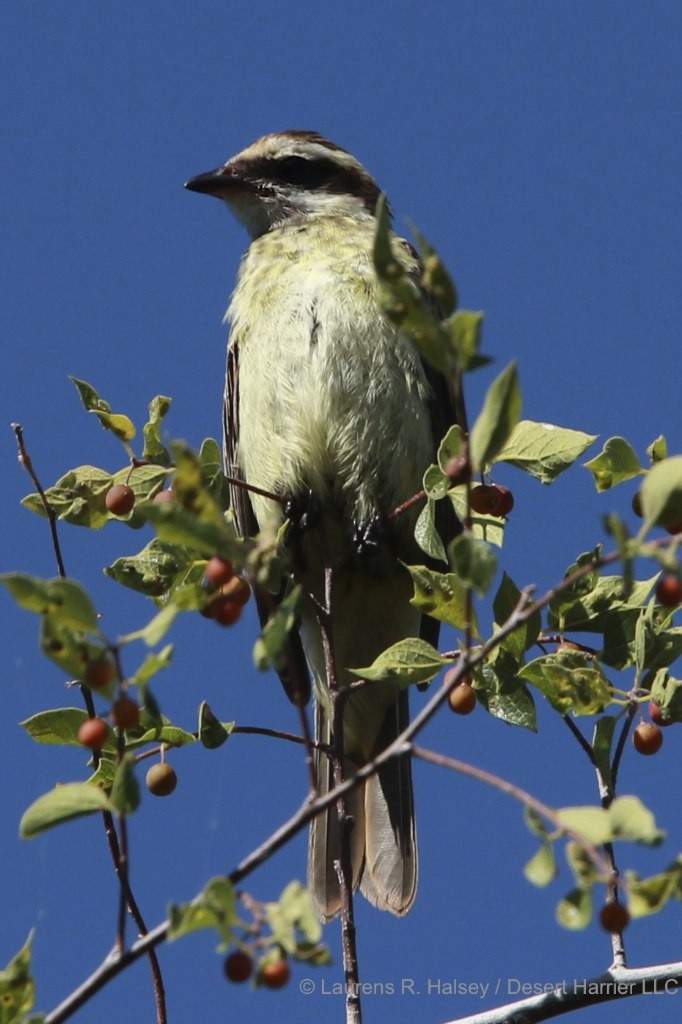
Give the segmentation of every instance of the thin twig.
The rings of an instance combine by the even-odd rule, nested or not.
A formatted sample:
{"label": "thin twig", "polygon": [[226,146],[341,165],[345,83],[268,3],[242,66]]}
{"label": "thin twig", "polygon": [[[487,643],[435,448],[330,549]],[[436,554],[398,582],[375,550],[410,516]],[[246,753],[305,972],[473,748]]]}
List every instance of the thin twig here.
{"label": "thin twig", "polygon": [[[361,767],[340,785],[314,800],[306,800],[302,807],[244,859],[227,877],[235,885],[251,873],[280,849],[305,827],[313,818],[360,785],[392,759],[409,753],[411,741],[434,716],[447,699],[450,688],[443,687],[435,693],[403,732],[371,762]],[[109,958],[99,967],[46,1018],[46,1024],[61,1024],[123,970],[168,938],[170,922],[166,919],[137,941],[120,957],[113,960]],[[577,569],[535,601],[529,600],[534,587],[528,586],[522,590],[518,604],[507,620],[490,639],[475,651],[470,651],[468,671],[484,660],[507,637],[548,604],[556,596],[594,570],[617,561],[620,553],[615,551]],[[509,1014],[486,1017],[465,1018],[458,1024],[495,1024],[509,1019]],[[682,979],[682,964],[677,964],[668,976],[666,966],[660,967],[660,973],[649,977],[673,978]],[[628,977],[642,976],[640,971],[626,971]],[[454,673],[452,686],[457,685],[458,673]],[[612,997],[605,995],[600,999],[592,998],[593,1003]],[[518,1005],[534,1005],[534,999]],[[459,666],[459,674],[464,675],[464,666]],[[671,541],[664,539],[657,547]],[[527,1020],[541,1020],[538,1015]],[[568,1011],[560,1009],[550,1015]]]}
{"label": "thin twig", "polygon": [[575,840],[588,855],[595,867],[605,876],[610,874],[610,866],[595,846],[574,830],[567,828],[556,811],[516,785],[492,773],[460,760],[413,745],[412,750],[413,756],[430,763],[438,765],[483,782],[511,796],[549,821],[563,833]]}
{"label": "thin twig", "polygon": [[57,529],[57,516],[47,500],[45,492],[33,468],[32,461],[25,447],[23,436],[23,427],[17,423],[10,424],[16,436],[19,453],[18,458],[21,465],[28,473],[39,495],[45,513],[49,522],[53,548],[57,564],[58,573],[60,577],[65,578],[66,574]]}
{"label": "thin twig", "polygon": [[[126,904],[142,935],[148,931],[129,883],[127,872],[127,844],[124,819],[122,817],[122,844],[118,839],[112,814],[106,811],[102,813],[105,834],[120,887],[120,899],[117,935],[117,945],[120,953],[123,949],[123,938]],[[25,445],[22,425],[13,422],[12,427],[16,437],[19,453],[19,462],[28,473],[38,493],[49,524],[58,573],[61,578],[67,578],[57,530],[57,516],[48,501]],[[151,970],[158,1024],[168,1024],[163,980],[157,955],[151,948],[148,955]],[[95,706],[90,689],[80,683],[80,689],[89,718],[95,717]],[[96,765],[99,759],[96,751],[94,756]],[[119,676],[122,676],[119,663]]]}

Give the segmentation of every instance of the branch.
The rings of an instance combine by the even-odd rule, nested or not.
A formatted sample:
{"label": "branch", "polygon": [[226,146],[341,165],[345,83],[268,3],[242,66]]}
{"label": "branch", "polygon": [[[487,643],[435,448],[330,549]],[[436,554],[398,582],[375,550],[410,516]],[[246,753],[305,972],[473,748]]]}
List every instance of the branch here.
{"label": "branch", "polygon": [[[636,969],[618,968],[613,967],[601,975],[588,979],[575,979],[564,982],[551,992],[510,1003],[489,1011],[451,1020],[446,1024],[534,1024],[580,1009],[610,1001],[646,994],[662,994],[675,995],[682,981],[682,961]],[[498,979],[496,991],[504,984],[504,979]]]}
{"label": "branch", "polygon": [[516,785],[485,770],[446,755],[442,755],[420,747],[412,747],[412,754],[420,759],[454,771],[483,782],[513,797],[525,806],[534,810],[549,821],[564,834],[570,836],[585,851],[596,868],[607,877],[611,872],[611,865],[600,854],[597,848],[577,832],[566,827],[556,811]]}
{"label": "branch", "polygon": [[[315,800],[307,800],[298,811],[255,850],[248,855],[227,877],[235,885],[283,846],[318,814],[360,785],[391,759],[409,753],[412,740],[426,725],[446,701],[450,690],[473,667],[484,660],[507,637],[548,604],[554,597],[595,569],[617,561],[621,554],[616,550],[579,568],[535,601],[531,601],[532,585],[523,589],[517,606],[506,621],[490,639],[465,658],[454,675],[451,687],[444,687],[432,697],[403,732],[371,762],[363,766],[350,778]],[[68,1018],[93,995],[131,964],[168,938],[169,923],[166,919],[136,942],[120,956],[114,959],[109,958],[76,990],[46,1017],[45,1024],[60,1024]],[[456,1024],[496,1024],[508,1018],[503,1015],[466,1018]],[[655,545],[662,546],[675,538],[668,538]],[[637,971],[626,971],[629,977],[636,975]],[[673,965],[682,975],[682,966]],[[536,1016],[527,1021],[542,1019]]]}
{"label": "branch", "polygon": [[33,468],[32,461],[25,447],[23,436],[23,429],[21,425],[13,422],[11,426],[15,434],[19,452],[18,457],[20,463],[28,473],[38,493],[49,523],[51,535],[59,576],[65,578],[66,574],[59,541],[56,522],[57,518],[54,511],[47,500],[44,490]]}

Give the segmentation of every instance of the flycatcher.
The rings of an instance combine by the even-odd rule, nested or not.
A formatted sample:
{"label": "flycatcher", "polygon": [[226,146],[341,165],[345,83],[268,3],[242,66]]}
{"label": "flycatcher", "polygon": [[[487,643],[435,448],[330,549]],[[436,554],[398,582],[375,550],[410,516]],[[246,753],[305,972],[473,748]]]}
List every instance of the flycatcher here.
{"label": "flycatcher", "polygon": [[[289,518],[290,551],[294,574],[306,593],[299,632],[291,639],[283,681],[292,700],[302,701],[312,675],[316,698],[316,737],[322,744],[333,744],[330,681],[341,687],[356,680],[347,669],[371,664],[381,652],[401,639],[423,633],[420,613],[410,605],[411,581],[401,563],[424,562],[414,539],[415,512],[387,519],[388,514],[421,489],[424,470],[435,460],[438,442],[454,419],[444,379],[423,364],[415,347],[380,311],[372,254],[380,189],[364,167],[348,152],[313,131],[287,131],[263,137],[217,169],[190,179],[186,188],[223,199],[251,236],[226,317],[230,327],[224,412],[226,473],[282,498],[279,502],[233,485],[232,503],[238,528],[245,536]],[[402,916],[415,899],[418,868],[410,760],[395,758],[350,794],[352,882],[375,906]],[[343,743],[345,774],[373,760],[408,724],[408,694],[393,683],[384,681],[355,688],[343,705]],[[339,822],[334,805],[311,823],[308,883],[320,916],[327,921],[339,911]],[[325,600],[325,570],[331,573],[331,618],[332,680],[313,603]],[[394,255],[416,280],[421,267],[409,243],[393,235]],[[329,756],[316,752],[318,791],[327,793],[333,784]],[[259,611],[267,616],[268,598],[260,593]]]}

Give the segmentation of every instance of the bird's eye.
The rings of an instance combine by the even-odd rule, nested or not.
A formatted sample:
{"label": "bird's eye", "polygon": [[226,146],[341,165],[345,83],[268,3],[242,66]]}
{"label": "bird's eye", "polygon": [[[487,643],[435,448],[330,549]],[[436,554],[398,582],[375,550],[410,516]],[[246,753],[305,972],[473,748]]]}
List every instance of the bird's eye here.
{"label": "bird's eye", "polygon": [[338,169],[334,162],[326,159],[309,160],[301,157],[291,156],[277,161],[277,176],[286,183],[309,189],[316,188],[330,180]]}

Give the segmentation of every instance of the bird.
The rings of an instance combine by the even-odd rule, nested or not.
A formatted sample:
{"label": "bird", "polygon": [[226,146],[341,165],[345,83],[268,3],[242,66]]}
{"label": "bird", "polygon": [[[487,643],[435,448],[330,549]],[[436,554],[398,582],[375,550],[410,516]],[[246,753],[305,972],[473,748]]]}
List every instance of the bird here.
{"label": "bird", "polygon": [[[413,535],[418,510],[391,517],[391,513],[421,489],[424,470],[435,461],[438,443],[456,416],[448,382],[422,359],[412,341],[381,310],[372,255],[381,190],[369,172],[350,152],[314,131],[290,130],[264,135],[221,166],[187,180],[186,189],[222,199],[250,236],[225,318],[229,328],[223,423],[225,470],[231,480],[231,503],[241,536],[288,524],[285,540],[296,580],[303,586],[304,599],[297,628],[290,637],[280,675],[292,702],[305,703],[312,680],[315,697],[317,793],[327,794],[334,784],[329,748],[334,742],[329,670],[316,607],[325,604],[325,579],[331,579],[331,645],[336,686],[358,681],[348,670],[370,665],[383,650],[406,637],[437,635],[437,624],[411,605],[412,587],[405,564],[425,561]],[[401,917],[413,906],[417,889],[418,859],[410,756],[393,758],[349,793],[351,883],[375,906]],[[351,775],[385,749],[409,724],[408,693],[394,682],[382,680],[352,689],[343,706],[344,774]],[[319,917],[327,922],[340,912],[342,899],[339,877],[340,824],[333,805],[311,821],[308,857],[308,886]],[[395,257],[416,282],[422,273],[418,256],[407,240],[390,235]],[[262,590],[256,597],[262,620],[275,608],[279,598]]]}

